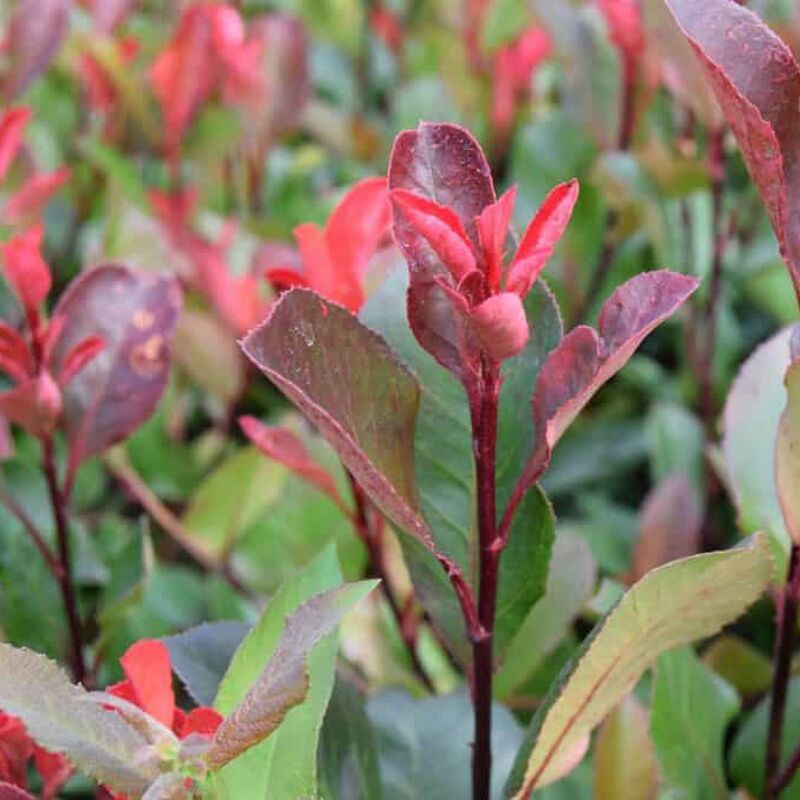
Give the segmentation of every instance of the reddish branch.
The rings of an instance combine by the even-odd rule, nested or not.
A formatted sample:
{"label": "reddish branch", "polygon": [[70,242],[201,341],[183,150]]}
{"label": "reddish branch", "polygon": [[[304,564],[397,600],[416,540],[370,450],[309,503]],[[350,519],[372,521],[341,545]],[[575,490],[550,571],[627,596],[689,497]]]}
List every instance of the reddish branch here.
{"label": "reddish branch", "polygon": [[781,749],[788,687],[791,670],[791,661],[795,642],[798,608],[800,600],[800,547],[794,543],[791,549],[786,581],[778,607],[777,634],[775,648],[775,668],[772,691],[766,754],[765,779],[765,800],[774,800],[791,779],[800,761],[800,754],[796,753],[790,760],[786,770],[779,775]]}
{"label": "reddish branch", "polygon": [[482,380],[477,397],[471,401],[474,458],[476,470],[480,560],[480,577],[478,607],[478,617],[481,635],[473,637],[473,693],[475,732],[472,766],[473,800],[488,800],[490,793],[492,761],[491,742],[492,718],[493,636],[501,550],[498,546],[498,535],[496,505],[496,452],[499,396],[501,383],[498,364],[484,359]]}
{"label": "reddish branch", "polygon": [[60,568],[58,572],[54,574],[58,581],[66,614],[70,638],[70,663],[73,676],[76,682],[83,682],[87,675],[83,652],[83,635],[73,578],[71,547],[68,518],[68,507],[65,495],[59,484],[52,439],[46,437],[42,442],[43,468],[47,484],[56,530],[58,560]]}

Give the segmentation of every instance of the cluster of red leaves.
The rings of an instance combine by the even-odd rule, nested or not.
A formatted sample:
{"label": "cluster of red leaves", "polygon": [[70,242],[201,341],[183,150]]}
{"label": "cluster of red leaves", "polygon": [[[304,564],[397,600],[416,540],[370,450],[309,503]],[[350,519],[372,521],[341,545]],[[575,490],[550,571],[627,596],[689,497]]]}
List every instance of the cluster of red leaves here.
{"label": "cluster of red leaves", "polygon": [[[0,321],[0,368],[15,384],[14,388],[0,393],[0,414],[10,421],[20,425],[33,435],[43,437],[52,434],[62,410],[61,388],[73,378],[102,349],[103,343],[96,337],[91,337],[77,344],[67,356],[57,375],[53,375],[52,360],[53,352],[66,321],[60,316],[47,321],[41,312],[41,307],[53,284],[50,270],[41,253],[43,230],[41,225],[35,225],[0,246],[0,254],[6,279],[14,292],[23,313],[22,332],[8,322]],[[7,201],[4,211],[5,218],[24,218],[39,211],[48,197],[68,176],[68,171],[62,170],[50,175],[35,175]],[[0,181],[5,176],[21,145],[24,128],[31,114],[25,108],[12,108],[0,118]]]}
{"label": "cluster of red leaves", "polygon": [[62,756],[47,751],[37,745],[29,736],[23,723],[16,718],[0,712],[0,791],[5,786],[11,786],[26,791],[28,787],[28,769],[32,760],[41,781],[41,790],[40,797],[45,800],[56,797],[59,790],[72,774],[72,768]]}
{"label": "cluster of red leaves", "polygon": [[[0,222],[7,225],[14,225],[29,222],[39,215],[43,207],[50,198],[69,178],[70,172],[68,168],[62,168],[50,173],[35,173],[26,179],[20,187],[10,195],[0,207]],[[30,110],[23,107],[12,107],[0,115],[0,182],[3,180],[21,148],[24,130],[31,116]]]}
{"label": "cluster of red leaves", "polygon": [[403,222],[425,241],[450,275],[438,275],[435,280],[475,335],[484,353],[493,361],[500,362],[519,353],[528,341],[529,329],[523,301],[542,271],[569,222],[578,194],[578,183],[572,180],[553,189],[528,227],[511,262],[505,267],[505,256],[516,193],[516,188],[509,189],[498,201],[486,206],[474,221],[478,241],[470,238],[459,215],[451,208],[404,189],[396,189],[391,192],[392,201]]}
{"label": "cluster of red leaves", "polygon": [[511,133],[514,120],[519,105],[527,96],[534,71],[550,53],[551,47],[550,39],[544,29],[537,27],[531,27],[522,32],[516,40],[501,47],[494,55],[492,70],[492,91],[491,124],[496,147],[504,147]]}
{"label": "cluster of red leaves", "polygon": [[267,269],[264,276],[278,290],[294,287],[311,288],[324,297],[338,303],[355,312],[359,310],[366,298],[364,282],[371,259],[382,244],[388,241],[391,217],[385,178],[366,178],[355,184],[343,197],[332,213],[324,229],[310,223],[298,226],[294,231],[302,262],[302,273],[293,267],[275,266]]}
{"label": "cluster of red leaves", "polygon": [[211,242],[193,228],[192,219],[196,211],[197,193],[189,189],[182,192],[167,194],[155,191],[151,192],[149,198],[151,206],[170,244],[189,263],[189,274],[182,277],[210,301],[219,317],[237,335],[241,335],[253,327],[266,313],[267,308],[259,290],[259,278],[254,274],[232,275],[227,263],[227,254],[235,228],[235,223],[230,223],[217,241]]}
{"label": "cluster of red leaves", "polygon": [[23,332],[0,320],[0,368],[16,385],[0,394],[0,412],[6,419],[23,427],[32,435],[44,438],[53,433],[62,411],[62,388],[103,350],[103,342],[98,336],[91,336],[76,344],[67,355],[59,371],[54,375],[53,354],[66,321],[62,315],[48,320],[41,312],[41,306],[51,289],[52,281],[50,270],[41,253],[43,229],[39,224],[0,246],[0,251],[6,278],[15,293],[24,314]]}
{"label": "cluster of red leaves", "polygon": [[217,91],[226,102],[252,104],[262,95],[263,82],[261,66],[263,54],[263,41],[257,37],[247,38],[244,23],[237,10],[225,4],[201,2],[188,6],[182,15],[175,33],[150,70],[150,79],[162,111],[165,127],[167,153],[175,163],[187,126],[202,106]]}
{"label": "cluster of red leaves", "polygon": [[[170,730],[181,740],[196,736],[207,739],[212,738],[223,719],[213,708],[199,707],[187,714],[176,705],[173,687],[171,662],[168,650],[161,641],[145,639],[133,644],[121,658],[120,662],[125,676],[124,680],[107,688],[109,693],[138,707],[159,723]],[[123,795],[112,793],[107,790],[107,797],[116,800],[125,800]]]}

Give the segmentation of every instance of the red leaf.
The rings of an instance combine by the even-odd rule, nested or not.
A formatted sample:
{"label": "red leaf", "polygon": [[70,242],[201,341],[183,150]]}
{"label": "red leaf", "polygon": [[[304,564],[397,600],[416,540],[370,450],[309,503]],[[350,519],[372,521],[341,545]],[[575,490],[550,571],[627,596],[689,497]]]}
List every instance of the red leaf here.
{"label": "red leaf", "polygon": [[348,311],[307,290],[295,289],[286,293],[276,302],[267,320],[242,341],[244,353],[301,410],[326,438],[373,502],[393,521],[433,549],[431,534],[420,513],[413,464],[413,438],[419,399],[419,387],[416,380],[399,362],[383,340],[364,326]]}
{"label": "red leaf", "polygon": [[667,4],[704,66],[715,95],[737,139],[751,175],[762,196],[780,245],[782,255],[789,267],[796,293],[800,298],[800,226],[797,221],[800,210],[800,180],[798,150],[800,135],[800,68],[789,47],[750,11],[729,0],[705,0],[701,4],[690,0],[667,0]]}
{"label": "red leaf", "polygon": [[489,298],[471,310],[470,316],[473,327],[482,345],[492,358],[500,362],[517,355],[525,346],[529,337],[529,328],[526,313],[522,301],[518,295],[510,292],[502,292]]}
{"label": "red leaf", "polygon": [[346,192],[332,213],[325,227],[326,244],[336,264],[342,264],[342,271],[361,282],[370,260],[378,248],[381,241],[388,235],[391,222],[391,212],[386,179],[382,177],[374,177],[361,180]]}
{"label": "red leaf", "polygon": [[180,738],[186,738],[193,734],[199,735],[205,737],[210,737],[214,735],[222,722],[223,718],[217,711],[211,708],[201,707],[193,710],[186,715],[180,726],[180,729],[175,731]]}
{"label": "red leaf", "polygon": [[251,416],[241,416],[239,420],[240,427],[251,442],[268,457],[280,463],[327,495],[347,514],[350,514],[336,487],[334,480],[326,470],[312,460],[302,440],[290,430],[276,426],[266,426],[256,418]]}
{"label": "red leaf", "polygon": [[35,745],[28,735],[24,725],[21,720],[0,711],[0,783],[0,787],[12,784],[16,786],[26,786],[27,770],[27,764],[33,753]]}
{"label": "red leaf", "polygon": [[41,304],[48,294],[52,284],[50,270],[40,253],[43,236],[43,226],[37,225],[25,232],[14,237],[0,247],[6,277],[15,291],[26,314],[31,317],[36,314]]}
{"label": "red leaf", "polygon": [[457,214],[450,209],[416,194],[403,190],[394,190],[391,194],[393,204],[402,214],[403,219],[428,243],[457,283],[473,272],[477,270],[476,258],[461,221]]}
{"label": "red leaf", "polygon": [[69,168],[65,167],[51,173],[35,175],[25,182],[22,187],[10,196],[2,209],[2,219],[5,224],[12,225],[21,224],[33,217],[37,217],[41,215],[43,208],[52,196],[69,180],[71,172]]}
{"label": "red leaf", "polygon": [[[477,142],[464,128],[450,124],[422,123],[416,130],[404,131],[396,138],[390,159],[389,190],[403,189],[431,200],[455,212],[474,247],[479,245],[474,221],[486,207],[496,202],[489,166]],[[438,284],[436,278],[449,276],[436,254],[400,209],[395,206],[393,233],[409,266],[408,319],[413,332],[423,348],[464,383],[472,379],[480,347],[473,332]]]}
{"label": "red leaf", "polygon": [[531,458],[515,488],[511,506],[520,500],[528,488],[538,479],[549,462],[552,449],[566,429],[604,383],[624,366],[647,335],[659,324],[674,313],[696,289],[699,283],[696,278],[661,270],[637,275],[617,289],[601,308],[597,331],[585,325],[573,329],[549,355],[538,376],[532,402],[536,440]]}
{"label": "red leaf", "polygon": [[631,83],[638,62],[644,51],[645,41],[639,0],[596,0],[597,4],[605,18],[609,33],[609,37],[619,50],[623,58],[627,80]]}
{"label": "red leaf", "polygon": [[486,207],[479,216],[477,222],[478,237],[486,261],[485,272],[489,286],[494,293],[499,289],[506,243],[514,208],[517,190],[515,186],[509,189],[497,202]]}
{"label": "red leaf", "polygon": [[104,347],[104,340],[98,336],[90,336],[77,344],[65,357],[62,371],[59,377],[59,382],[63,386],[70,382],[76,375],[102,351]]}
{"label": "red leaf", "polygon": [[19,3],[7,29],[6,50],[9,68],[2,85],[3,94],[9,99],[23,93],[40,74],[44,71],[58,51],[67,31],[70,0],[25,0],[25,3]]}
{"label": "red leaf", "polygon": [[172,676],[169,652],[164,644],[159,640],[145,639],[137,642],[129,648],[121,658],[119,662],[134,692],[135,704],[167,728],[172,729],[175,710],[175,700],[172,685]]}
{"label": "red leaf", "polygon": [[308,279],[300,272],[296,269],[289,267],[276,267],[272,268],[267,268],[264,272],[264,279],[277,291],[284,291],[293,288],[311,288]]}
{"label": "red leaf", "polygon": [[100,337],[106,346],[64,389],[64,425],[70,442],[73,467],[84,458],[98,453],[129,435],[153,412],[164,390],[169,370],[171,342],[182,303],[180,290],[172,277],[135,272],[119,265],[105,265],[84,273],[75,280],[61,297],[53,312],[67,320],[54,350],[52,362],[55,374],[63,375],[67,358],[76,346],[90,337]]}
{"label": "red leaf", "polygon": [[536,215],[527,228],[513,261],[509,268],[506,283],[506,289],[524,298],[541,273],[568,225],[579,194],[579,185],[577,179],[560,184],[550,191]]}
{"label": "red leaf", "polygon": [[[2,367],[12,377],[18,380],[23,380],[31,375],[34,370],[34,362],[27,344],[19,332],[12,328],[0,319],[0,352],[4,362]],[[7,367],[6,362],[12,365],[11,370]]]}
{"label": "red leaf", "polygon": [[15,157],[21,145],[24,128],[32,116],[32,112],[27,107],[14,107],[6,110],[0,118],[0,181],[2,181],[11,163]]}
{"label": "red leaf", "polygon": [[42,437],[51,435],[55,429],[62,411],[62,396],[57,384],[49,373],[45,371],[38,376],[32,377],[12,389],[0,393],[0,413],[11,422],[20,426],[33,436]]}
{"label": "red leaf", "polygon": [[363,291],[359,283],[347,274],[338,275],[327,246],[324,232],[312,223],[305,223],[294,228],[294,235],[298,245],[303,265],[304,274],[309,285],[323,297],[339,303],[353,310],[357,309],[363,301]]}
{"label": "red leaf", "polygon": [[61,788],[69,779],[74,771],[70,763],[61,754],[49,752],[37,746],[34,752],[34,761],[42,781],[41,800],[51,800],[57,796]]}

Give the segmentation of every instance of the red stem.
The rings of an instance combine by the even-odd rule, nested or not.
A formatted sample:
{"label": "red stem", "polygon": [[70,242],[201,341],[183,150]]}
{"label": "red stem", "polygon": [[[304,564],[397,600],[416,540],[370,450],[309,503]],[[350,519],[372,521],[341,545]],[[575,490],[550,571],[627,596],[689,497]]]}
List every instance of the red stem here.
{"label": "red stem", "polygon": [[70,661],[72,673],[76,682],[83,682],[87,675],[83,652],[83,640],[75,590],[73,581],[71,551],[66,499],[59,485],[52,439],[46,438],[42,440],[43,468],[48,488],[56,529],[58,558],[61,570],[59,583],[68,624],[70,639]]}
{"label": "red stem", "polygon": [[496,508],[496,458],[497,428],[500,381],[498,365],[485,362],[482,382],[476,402],[471,403],[474,453],[477,483],[477,499],[480,557],[480,578],[478,608],[478,619],[484,635],[475,638],[473,642],[473,692],[475,731],[472,766],[473,788],[473,800],[490,800],[492,758],[491,746],[492,712],[493,638],[500,556]]}
{"label": "red stem", "polygon": [[785,711],[797,622],[798,604],[800,597],[800,546],[793,544],[791,549],[789,565],[778,614],[775,650],[775,668],[772,691],[766,754],[765,777],[765,800],[773,800],[778,797],[781,788],[779,770]]}

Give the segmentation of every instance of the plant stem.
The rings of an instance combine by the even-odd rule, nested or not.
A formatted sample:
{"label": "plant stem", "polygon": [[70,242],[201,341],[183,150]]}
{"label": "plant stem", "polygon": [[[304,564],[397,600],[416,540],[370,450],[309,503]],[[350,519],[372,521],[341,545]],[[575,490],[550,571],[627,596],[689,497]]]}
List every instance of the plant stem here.
{"label": "plant stem", "polygon": [[775,663],[768,730],[765,772],[766,800],[774,800],[780,792],[778,771],[780,766],[780,759],[787,692],[797,623],[798,603],[800,599],[800,546],[793,544],[791,550],[787,576],[778,611],[777,630],[774,659]]}
{"label": "plant stem", "polygon": [[498,536],[496,506],[496,454],[498,410],[500,383],[499,370],[497,364],[485,362],[478,398],[471,403],[474,457],[476,470],[480,561],[480,577],[478,607],[478,619],[484,634],[473,638],[473,694],[475,729],[472,762],[473,800],[489,800],[490,794],[492,761],[491,742],[492,717],[493,634],[501,550],[498,546]]}
{"label": "plant stem", "polygon": [[73,579],[71,549],[66,499],[59,485],[52,438],[43,438],[42,443],[43,468],[47,484],[56,530],[58,558],[61,570],[58,580],[60,587],[70,635],[70,661],[73,677],[76,682],[83,682],[87,675],[83,652],[83,637]]}
{"label": "plant stem", "polygon": [[430,692],[435,693],[435,688],[422,663],[417,652],[417,635],[406,623],[406,617],[392,588],[385,562],[385,554],[383,540],[385,532],[383,518],[372,509],[363,491],[353,476],[348,472],[356,508],[353,518],[353,524],[359,538],[363,541],[368,553],[371,570],[374,576],[380,579],[382,591],[396,622],[399,634],[408,652],[414,672],[419,680]]}

